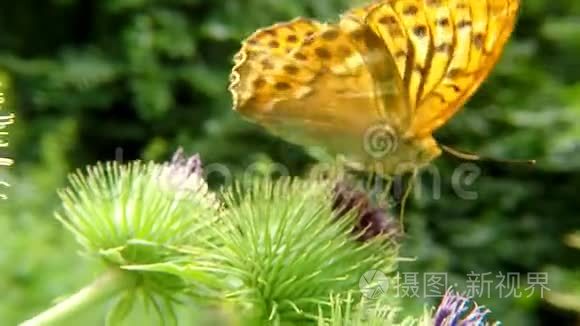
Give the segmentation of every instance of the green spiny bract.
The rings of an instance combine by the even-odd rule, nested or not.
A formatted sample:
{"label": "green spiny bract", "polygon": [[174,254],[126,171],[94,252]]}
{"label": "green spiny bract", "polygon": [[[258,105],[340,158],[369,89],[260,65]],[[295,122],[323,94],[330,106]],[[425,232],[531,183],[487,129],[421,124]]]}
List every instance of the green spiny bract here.
{"label": "green spiny bract", "polygon": [[[85,255],[102,260],[110,269],[119,271],[124,274],[126,282],[117,305],[110,314],[116,320],[121,319],[130,311],[135,299],[140,297],[160,312],[164,318],[173,315],[172,305],[176,298],[192,288],[192,274],[180,275],[185,269],[195,263],[195,258],[183,251],[182,247],[201,248],[209,241],[207,230],[220,214],[220,205],[213,194],[208,191],[207,185],[201,175],[199,158],[195,157],[185,158],[179,151],[170,163],[160,164],[135,162],[124,165],[111,162],[87,168],[86,173],[79,171],[70,177],[70,186],[59,193],[63,202],[62,209],[57,213],[57,217],[75,237]],[[203,274],[195,274],[205,282],[211,279]]]}
{"label": "green spiny bract", "polygon": [[357,224],[357,215],[355,210],[339,217],[333,209],[333,183],[283,178],[277,181],[257,178],[248,184],[235,184],[224,194],[224,203],[227,209],[217,225],[212,229],[213,235],[217,240],[214,253],[208,267],[222,277],[226,289],[225,298],[243,311],[244,317],[264,322],[279,324],[290,322],[304,323],[308,319],[315,321],[318,317],[320,309],[330,309],[329,301],[330,295],[344,293],[359,289],[359,282],[363,274],[370,270],[378,270],[388,274],[394,270],[397,257],[397,245],[386,235],[380,235],[367,241],[356,240],[361,236],[354,231]]}

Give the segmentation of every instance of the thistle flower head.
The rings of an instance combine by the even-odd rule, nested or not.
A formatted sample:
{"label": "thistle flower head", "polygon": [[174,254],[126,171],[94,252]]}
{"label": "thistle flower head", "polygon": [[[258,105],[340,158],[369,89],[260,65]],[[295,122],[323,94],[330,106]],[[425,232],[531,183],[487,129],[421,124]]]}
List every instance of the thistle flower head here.
{"label": "thistle flower head", "polygon": [[214,254],[213,269],[229,281],[226,298],[247,309],[248,313],[263,322],[290,321],[301,321],[317,318],[319,304],[328,301],[331,293],[342,293],[359,289],[359,282],[362,275],[369,270],[380,270],[386,273],[392,271],[397,257],[396,248],[389,242],[379,237],[365,242],[358,241],[352,233],[355,216],[350,212],[338,220],[333,209],[332,183],[317,182],[295,179],[283,178],[276,181],[257,179],[247,186],[236,185],[225,195],[225,202],[228,208],[220,222],[213,230],[220,243]]}
{"label": "thistle flower head", "polygon": [[174,191],[178,192],[181,190],[188,192],[189,191],[196,191],[204,182],[202,178],[202,168],[200,158],[198,154],[188,157],[185,156],[182,148],[179,148],[174,154],[170,162],[164,164],[164,165],[160,172],[159,179],[161,185],[170,191]]}
{"label": "thistle flower head", "polygon": [[369,193],[356,189],[349,183],[343,181],[336,184],[333,191],[334,192],[333,209],[336,211],[339,218],[351,211],[355,211],[357,222],[353,232],[359,235],[359,240],[366,241],[380,235],[387,235],[393,240],[399,240],[402,235],[399,224],[393,216],[389,215],[388,209],[372,202]]}
{"label": "thistle flower head", "polygon": [[[170,163],[160,164],[135,162],[124,165],[113,162],[102,164],[87,168],[86,173],[77,172],[70,177],[70,187],[59,193],[63,201],[63,210],[56,216],[74,234],[87,253],[101,255],[106,250],[124,247],[131,243],[148,243],[166,246],[189,243],[200,225],[204,225],[216,215],[217,203],[214,196],[208,190],[207,185],[201,176],[199,156],[185,159],[179,151]],[[149,261],[145,256],[132,255],[132,262]]]}
{"label": "thistle flower head", "polygon": [[[201,163],[198,156],[187,158],[179,150],[171,162],[164,164],[134,162],[123,166],[115,162],[102,164],[87,168],[86,173],[78,172],[70,176],[70,186],[59,193],[64,204],[56,216],[75,237],[87,255],[100,258],[111,267],[123,270],[125,274],[134,277],[137,291],[145,294],[146,303],[154,299],[154,306],[166,306],[169,311],[174,298],[187,289],[189,280],[179,274],[183,267],[192,263],[190,257],[181,248],[185,246],[195,247],[207,243],[206,231],[219,215],[218,204],[201,175]],[[132,300],[135,296],[130,291],[123,297]],[[117,305],[122,307],[125,303]]]}
{"label": "thistle flower head", "polygon": [[[436,311],[433,321],[433,326],[482,326],[487,325],[486,321],[488,316],[491,312],[489,309],[483,306],[479,306],[472,300],[459,294],[455,293],[450,289],[446,293]],[[495,325],[499,325],[497,322]]]}

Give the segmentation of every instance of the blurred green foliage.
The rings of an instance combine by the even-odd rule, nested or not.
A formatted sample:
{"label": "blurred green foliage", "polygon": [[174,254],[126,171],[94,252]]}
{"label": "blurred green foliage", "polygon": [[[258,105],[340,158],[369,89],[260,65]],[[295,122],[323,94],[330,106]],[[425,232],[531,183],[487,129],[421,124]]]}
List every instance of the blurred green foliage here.
{"label": "blurred green foliage", "polygon": [[[580,270],[566,270],[561,267],[551,266],[547,269],[555,279],[553,281],[553,292],[548,293],[547,300],[555,306],[572,311],[580,314]],[[566,239],[566,243],[571,247],[580,250],[580,231],[576,231],[575,233],[569,235]]]}
{"label": "blurred green foliage", "polygon": [[[42,2],[27,0],[4,4],[0,13],[0,69],[10,75],[9,109],[17,114],[17,123],[11,127],[11,152],[17,163],[8,176],[12,184],[9,200],[0,204],[0,236],[2,243],[0,287],[3,295],[0,311],[2,324],[13,324],[42,309],[55,297],[73,291],[91,279],[98,267],[81,262],[70,238],[51,216],[57,204],[55,193],[69,171],[100,160],[165,159],[178,146],[200,153],[207,163],[223,163],[238,172],[258,159],[283,163],[294,174],[302,174],[311,161],[302,149],[269,136],[231,111],[231,99],[226,89],[232,57],[239,47],[239,42],[257,28],[299,15],[327,19],[359,1],[339,0],[316,1],[298,0],[102,0],[54,0]],[[418,260],[402,264],[403,271],[452,272],[450,279],[464,279],[468,272],[539,272],[549,265],[579,271],[579,254],[560,241],[566,233],[580,228],[580,79],[580,1],[525,0],[514,37],[491,77],[461,113],[435,135],[442,143],[494,157],[538,159],[536,167],[477,162],[482,175],[469,188],[478,194],[475,200],[463,200],[453,192],[451,177],[462,162],[446,156],[435,162],[442,180],[441,199],[436,199],[427,192],[413,200],[408,218],[410,235],[405,254]],[[572,322],[575,317],[536,298],[499,298],[483,300],[506,325],[534,325]],[[98,325],[102,317],[86,316]],[[424,179],[427,190],[431,181]]]}

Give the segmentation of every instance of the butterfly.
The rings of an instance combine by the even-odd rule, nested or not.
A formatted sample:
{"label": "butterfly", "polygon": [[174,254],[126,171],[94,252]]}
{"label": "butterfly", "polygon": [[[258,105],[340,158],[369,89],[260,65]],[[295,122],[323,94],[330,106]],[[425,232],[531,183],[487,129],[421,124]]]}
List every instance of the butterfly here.
{"label": "butterfly", "polygon": [[264,127],[272,133],[290,142],[305,146],[316,146],[343,158],[347,165],[362,170],[389,176],[417,170],[442,154],[442,148],[433,137],[433,133],[450,119],[476,91],[495,66],[514,28],[520,0],[381,0],[347,11],[335,23],[324,23],[302,17],[258,30],[243,42],[241,50],[235,55],[229,88],[233,96],[234,109],[244,117]]}

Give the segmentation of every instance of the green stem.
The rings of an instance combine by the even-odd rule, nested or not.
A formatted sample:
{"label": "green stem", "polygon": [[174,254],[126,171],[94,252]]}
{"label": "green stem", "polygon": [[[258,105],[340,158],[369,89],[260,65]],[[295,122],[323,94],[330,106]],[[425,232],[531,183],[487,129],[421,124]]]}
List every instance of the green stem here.
{"label": "green stem", "polygon": [[58,303],[54,306],[19,325],[22,326],[29,326],[52,325],[71,317],[88,307],[93,307],[98,303],[110,297],[124,288],[133,284],[127,278],[126,273],[116,269],[111,269],[90,284],[71,296]]}

